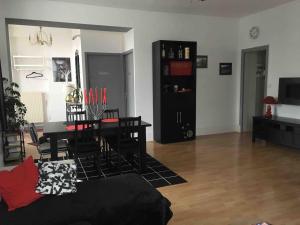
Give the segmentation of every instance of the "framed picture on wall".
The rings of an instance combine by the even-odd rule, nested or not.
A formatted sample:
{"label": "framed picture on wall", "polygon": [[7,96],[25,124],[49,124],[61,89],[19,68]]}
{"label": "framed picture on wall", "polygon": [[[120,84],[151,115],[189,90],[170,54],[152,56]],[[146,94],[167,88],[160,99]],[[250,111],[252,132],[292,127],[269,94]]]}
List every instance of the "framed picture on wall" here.
{"label": "framed picture on wall", "polygon": [[62,57],[53,57],[52,60],[53,78],[54,82],[66,82],[66,81],[70,82],[72,81],[71,68],[70,62],[70,58]]}
{"label": "framed picture on wall", "polygon": [[208,56],[206,55],[198,55],[196,59],[196,64],[197,68],[208,68]]}
{"label": "framed picture on wall", "polygon": [[232,75],[232,63],[220,63],[219,68],[219,74],[222,75]]}

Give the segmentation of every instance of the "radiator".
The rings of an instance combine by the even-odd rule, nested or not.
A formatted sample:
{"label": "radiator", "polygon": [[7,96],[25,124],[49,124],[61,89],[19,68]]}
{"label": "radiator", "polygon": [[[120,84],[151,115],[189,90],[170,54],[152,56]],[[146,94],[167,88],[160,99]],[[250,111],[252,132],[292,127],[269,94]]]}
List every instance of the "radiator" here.
{"label": "radiator", "polygon": [[26,112],[25,119],[26,119],[28,123],[41,123],[45,122],[44,117],[45,119],[45,112],[44,114],[45,104],[45,97],[44,93],[40,92],[22,92],[21,95],[21,100],[25,105],[27,109],[27,114]]}

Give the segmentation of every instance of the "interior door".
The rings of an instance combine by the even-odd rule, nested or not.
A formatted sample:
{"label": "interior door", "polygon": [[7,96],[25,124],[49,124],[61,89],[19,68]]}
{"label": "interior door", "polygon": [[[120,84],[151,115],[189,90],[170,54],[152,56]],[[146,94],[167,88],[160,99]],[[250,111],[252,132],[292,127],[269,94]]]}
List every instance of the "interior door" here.
{"label": "interior door", "polygon": [[125,80],[125,84],[126,104],[126,116],[135,116],[135,112],[134,95],[134,71],[133,56],[133,52],[131,52],[129,53],[124,55],[124,66]]}
{"label": "interior door", "polygon": [[260,116],[263,114],[263,110],[264,106],[262,102],[265,94],[266,65],[266,51],[260,51],[245,52],[244,57],[244,67],[243,76],[244,74],[243,83],[243,93],[242,126],[242,131],[247,132],[252,131],[252,124],[253,116]]}
{"label": "interior door", "polygon": [[126,107],[125,98],[125,80],[124,76],[123,55],[121,54],[115,54],[93,53],[87,53],[87,58],[86,56],[87,64],[86,62],[87,68],[87,76],[88,84],[89,88],[93,88],[98,87],[96,88],[107,87],[107,100],[108,108],[112,109],[117,108],[119,109],[120,115],[124,117],[126,114],[125,105]]}
{"label": "interior door", "polygon": [[252,122],[252,118],[255,114],[255,105],[256,99],[255,101],[256,91],[256,72],[257,56],[256,52],[250,52],[245,54],[244,73],[244,86],[243,113],[243,131],[246,132],[251,130]]}

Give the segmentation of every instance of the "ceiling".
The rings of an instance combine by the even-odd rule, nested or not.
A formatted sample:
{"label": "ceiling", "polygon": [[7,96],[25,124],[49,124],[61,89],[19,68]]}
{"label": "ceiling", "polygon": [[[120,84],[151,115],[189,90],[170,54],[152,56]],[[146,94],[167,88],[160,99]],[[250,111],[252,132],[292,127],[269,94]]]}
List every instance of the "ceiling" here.
{"label": "ceiling", "polygon": [[233,17],[242,17],[284,4],[294,0],[208,0],[204,1],[198,0],[50,0],[53,1],[57,1],[72,2],[93,5],[112,7],[118,8],[137,9],[150,11],[173,12],[177,13],[196,14],[206,15],[210,16]]}

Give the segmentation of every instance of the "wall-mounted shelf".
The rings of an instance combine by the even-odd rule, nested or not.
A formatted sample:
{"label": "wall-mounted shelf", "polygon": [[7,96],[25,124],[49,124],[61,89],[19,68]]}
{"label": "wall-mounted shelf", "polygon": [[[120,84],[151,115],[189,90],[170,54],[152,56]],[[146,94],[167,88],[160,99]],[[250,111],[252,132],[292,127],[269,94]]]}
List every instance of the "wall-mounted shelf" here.
{"label": "wall-mounted shelf", "polygon": [[13,56],[13,63],[14,69],[21,71],[22,70],[40,70],[40,71],[44,70],[46,66],[45,61],[45,57],[41,56]]}

